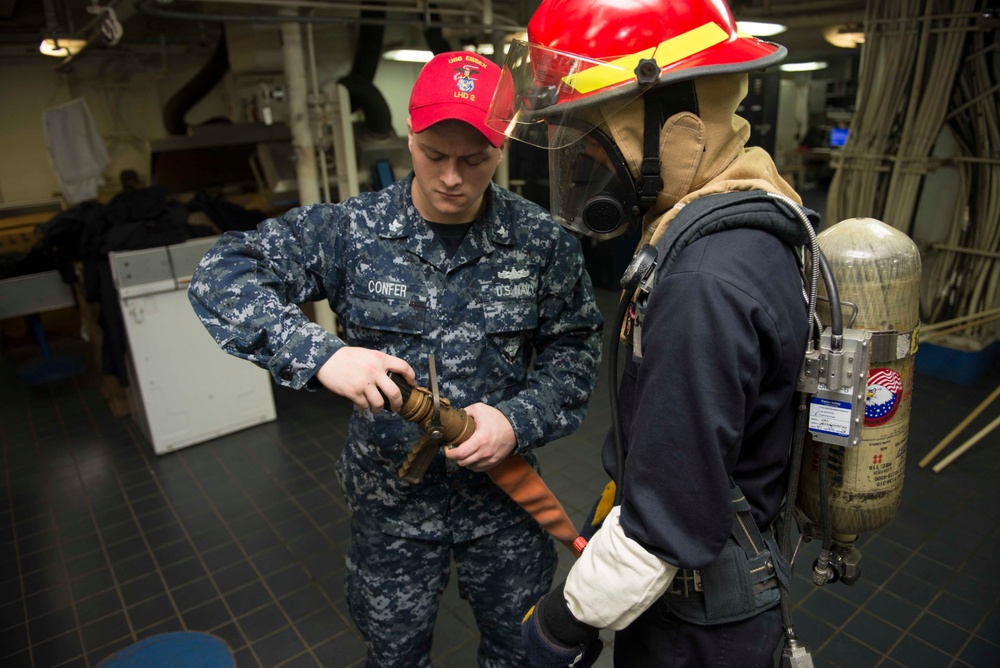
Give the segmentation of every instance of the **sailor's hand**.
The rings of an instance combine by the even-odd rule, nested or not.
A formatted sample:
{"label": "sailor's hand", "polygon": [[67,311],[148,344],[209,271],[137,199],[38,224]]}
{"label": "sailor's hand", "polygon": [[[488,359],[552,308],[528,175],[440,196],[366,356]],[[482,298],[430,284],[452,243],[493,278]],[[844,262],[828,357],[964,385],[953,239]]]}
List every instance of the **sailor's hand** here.
{"label": "sailor's hand", "polygon": [[466,441],[445,450],[446,457],[465,467],[477,472],[482,472],[494,467],[509,456],[515,450],[517,439],[510,422],[500,410],[482,403],[467,406],[464,411],[475,420],[475,431]]}
{"label": "sailor's hand", "polygon": [[325,387],[331,391],[350,400],[358,410],[369,410],[373,413],[380,413],[385,407],[385,398],[390,402],[388,408],[397,412],[402,405],[401,389],[386,375],[389,370],[403,375],[411,385],[415,384],[415,373],[407,362],[397,357],[382,352],[361,347],[345,346],[333,354],[320,368],[315,377]]}

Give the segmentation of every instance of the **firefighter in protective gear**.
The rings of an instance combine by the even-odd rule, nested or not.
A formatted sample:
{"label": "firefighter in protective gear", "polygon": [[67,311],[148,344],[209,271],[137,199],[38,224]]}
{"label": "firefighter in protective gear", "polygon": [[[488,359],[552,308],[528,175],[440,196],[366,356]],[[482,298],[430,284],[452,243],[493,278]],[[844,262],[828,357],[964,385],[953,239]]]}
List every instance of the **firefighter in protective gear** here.
{"label": "firefighter in protective gear", "polygon": [[778,582],[787,586],[788,564],[781,559],[772,528],[784,499],[795,412],[796,384],[810,330],[795,240],[770,232],[794,217],[775,200],[794,206],[802,201],[762,149],[746,147],[750,124],[735,113],[748,88],[748,73],[779,62],[786,49],[739,33],[731,13],[721,0],[544,0],[528,24],[528,42],[512,45],[487,123],[494,128],[549,150],[552,213],[565,227],[604,240],[634,229],[640,230],[639,245],[659,243],[672,223],[713,231],[672,250],[670,264],[656,268],[656,281],[642,305],[641,339],[631,315],[620,332],[629,348],[618,393],[619,440],[609,433],[603,453],[604,466],[618,486],[618,499],[563,583],[539,601],[522,623],[522,637],[533,666],[593,665],[594,641],[602,627],[615,631],[614,656],[616,666],[771,666],[782,632]]}

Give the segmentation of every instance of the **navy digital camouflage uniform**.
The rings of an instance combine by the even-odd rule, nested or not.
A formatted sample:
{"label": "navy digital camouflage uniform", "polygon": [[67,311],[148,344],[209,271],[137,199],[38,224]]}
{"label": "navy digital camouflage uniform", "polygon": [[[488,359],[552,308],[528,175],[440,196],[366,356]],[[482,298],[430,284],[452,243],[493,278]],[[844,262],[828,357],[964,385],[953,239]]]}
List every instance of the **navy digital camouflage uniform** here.
{"label": "navy digital camouflage uniform", "polygon": [[[277,383],[294,388],[319,386],[312,375],[340,346],[349,345],[379,350],[406,360],[416,372],[418,384],[429,386],[427,354],[434,353],[441,395],[458,408],[482,401],[504,412],[517,435],[516,450],[537,468],[532,448],[574,432],[583,419],[598,372],[602,321],[577,239],[558,226],[544,209],[491,183],[486,193],[488,205],[451,258],[414,207],[410,195],[412,175],[381,191],[361,194],[340,204],[302,207],[260,224],[256,232],[224,234],[208,253],[193,276],[188,296],[204,325],[226,351],[269,369]],[[452,550],[456,559],[462,593],[472,604],[481,633],[480,665],[507,668],[523,664],[519,625],[522,614],[550,587],[556,560],[554,542],[487,475],[460,468],[438,453],[423,482],[414,486],[398,478],[397,470],[422,430],[389,412],[354,411],[337,471],[352,513],[352,543],[348,554],[347,598],[358,627],[366,637],[373,666],[426,666],[439,596],[447,584]],[[309,321],[295,304],[326,299],[345,327],[345,342]]]}

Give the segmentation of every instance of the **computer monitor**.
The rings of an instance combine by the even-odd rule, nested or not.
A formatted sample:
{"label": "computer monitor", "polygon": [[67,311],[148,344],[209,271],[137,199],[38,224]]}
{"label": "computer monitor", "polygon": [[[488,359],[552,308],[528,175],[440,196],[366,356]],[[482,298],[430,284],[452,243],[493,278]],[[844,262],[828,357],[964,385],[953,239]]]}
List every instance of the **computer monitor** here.
{"label": "computer monitor", "polygon": [[848,128],[835,127],[830,129],[828,137],[828,143],[831,148],[839,148],[844,146],[848,138],[849,130]]}

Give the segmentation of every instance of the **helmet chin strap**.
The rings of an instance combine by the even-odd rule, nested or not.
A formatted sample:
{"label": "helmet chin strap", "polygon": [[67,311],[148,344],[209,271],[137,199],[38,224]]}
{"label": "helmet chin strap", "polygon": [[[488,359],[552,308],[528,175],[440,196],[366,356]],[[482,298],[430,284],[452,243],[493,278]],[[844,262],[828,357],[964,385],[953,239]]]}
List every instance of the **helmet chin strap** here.
{"label": "helmet chin strap", "polygon": [[660,132],[667,119],[678,113],[690,112],[698,116],[698,104],[693,80],[687,80],[652,89],[644,95],[644,115],[643,156],[636,188],[639,198],[639,204],[643,215],[655,205],[657,198],[664,185],[661,175],[659,149]]}

